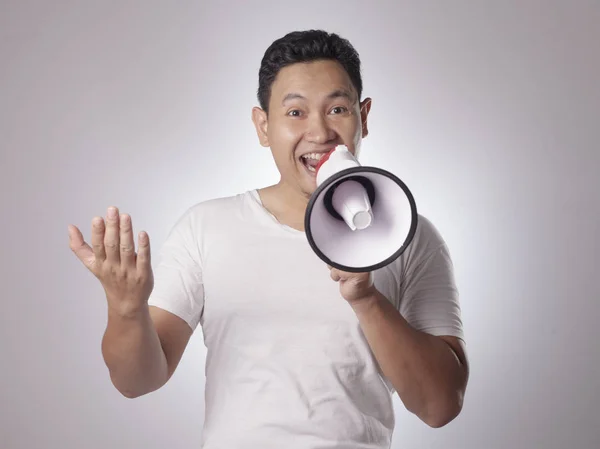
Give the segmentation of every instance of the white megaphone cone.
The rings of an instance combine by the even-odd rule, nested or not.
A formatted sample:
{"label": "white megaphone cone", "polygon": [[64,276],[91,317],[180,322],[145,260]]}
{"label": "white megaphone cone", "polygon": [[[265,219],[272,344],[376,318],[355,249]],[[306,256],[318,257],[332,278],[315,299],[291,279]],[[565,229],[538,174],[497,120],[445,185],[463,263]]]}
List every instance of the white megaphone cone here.
{"label": "white megaphone cone", "polygon": [[412,240],[416,231],[417,217],[415,202],[408,188],[393,174],[378,168],[361,166],[352,153],[344,146],[339,146],[322,158],[316,168],[316,178],[317,188],[311,197],[305,214],[305,228],[308,241],[315,253],[324,261],[334,267],[351,272],[370,271],[385,266],[400,256]]}

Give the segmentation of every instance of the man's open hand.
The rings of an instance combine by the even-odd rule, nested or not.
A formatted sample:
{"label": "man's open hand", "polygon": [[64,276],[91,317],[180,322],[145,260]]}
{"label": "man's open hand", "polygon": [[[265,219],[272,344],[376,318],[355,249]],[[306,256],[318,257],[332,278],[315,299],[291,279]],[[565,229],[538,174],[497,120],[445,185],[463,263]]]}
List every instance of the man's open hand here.
{"label": "man's open hand", "polygon": [[91,246],[85,242],[81,232],[76,226],[69,225],[69,244],[70,248],[81,262],[99,279],[105,291],[110,310],[123,315],[134,313],[147,302],[154,285],[150,254],[150,244],[148,236],[144,231],[140,233],[138,239],[138,253],[135,249],[131,217],[125,213],[120,216],[117,208],[111,207],[107,213],[106,221],[101,217],[96,217],[92,220],[91,239]]}

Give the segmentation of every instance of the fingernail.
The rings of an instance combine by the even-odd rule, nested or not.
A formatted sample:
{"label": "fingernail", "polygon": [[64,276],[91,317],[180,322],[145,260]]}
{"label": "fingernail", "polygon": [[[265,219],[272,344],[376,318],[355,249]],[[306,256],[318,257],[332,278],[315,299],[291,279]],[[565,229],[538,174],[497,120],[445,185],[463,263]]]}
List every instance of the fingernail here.
{"label": "fingernail", "polygon": [[108,212],[108,218],[113,219],[115,219],[117,215],[117,212],[115,207],[109,207]]}

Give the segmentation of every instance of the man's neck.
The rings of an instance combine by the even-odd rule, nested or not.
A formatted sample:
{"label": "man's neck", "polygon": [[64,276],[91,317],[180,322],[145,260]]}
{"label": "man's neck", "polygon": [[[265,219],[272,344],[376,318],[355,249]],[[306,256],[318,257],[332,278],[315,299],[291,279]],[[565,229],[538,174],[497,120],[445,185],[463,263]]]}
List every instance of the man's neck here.
{"label": "man's neck", "polygon": [[283,182],[278,182],[280,183],[264,188],[258,190],[263,206],[268,211],[282,224],[303,232],[304,232],[304,218],[307,205],[309,200],[309,196],[303,194],[292,188]]}

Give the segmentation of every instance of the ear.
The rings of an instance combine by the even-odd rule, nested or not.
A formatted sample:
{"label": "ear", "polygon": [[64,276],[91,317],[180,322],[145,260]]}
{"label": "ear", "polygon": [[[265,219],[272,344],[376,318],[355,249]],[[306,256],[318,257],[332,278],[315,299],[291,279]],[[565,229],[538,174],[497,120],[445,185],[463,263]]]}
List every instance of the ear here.
{"label": "ear", "polygon": [[372,99],[368,97],[360,103],[360,111],[362,131],[362,136],[363,138],[368,135],[367,118],[371,108]]}
{"label": "ear", "polygon": [[268,129],[268,120],[267,113],[262,109],[258,107],[254,107],[252,110],[252,120],[256,129],[257,134],[260,144],[264,147],[269,147],[269,143],[267,131]]}

